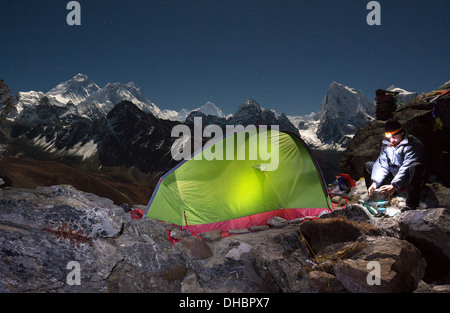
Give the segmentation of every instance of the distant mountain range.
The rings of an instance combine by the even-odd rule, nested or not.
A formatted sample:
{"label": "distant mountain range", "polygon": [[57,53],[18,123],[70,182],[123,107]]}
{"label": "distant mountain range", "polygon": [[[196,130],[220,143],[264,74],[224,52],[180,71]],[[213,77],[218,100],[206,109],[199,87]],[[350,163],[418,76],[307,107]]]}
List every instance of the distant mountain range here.
{"label": "distant mountain range", "polygon": [[[124,100],[131,102],[144,112],[151,113],[157,118],[181,122],[185,122],[193,114],[218,117],[215,121],[224,124],[243,124],[282,123],[289,129],[297,129],[302,137],[308,144],[317,149],[332,149],[343,150],[357,129],[374,118],[374,104],[359,90],[335,82],[331,83],[318,112],[303,116],[286,116],[275,111],[262,108],[255,100],[249,99],[240,106],[234,115],[226,115],[215,104],[209,101],[197,109],[191,110],[183,109],[179,111],[161,108],[144,96],[139,86],[132,82],[124,84],[120,83],[109,83],[101,88],[85,75],[80,73],[72,78],[59,84],[46,93],[39,91],[20,92],[13,97],[14,106],[4,117],[9,120],[24,123],[39,122],[48,117],[48,112],[43,112],[42,105],[53,107],[60,119],[72,119],[76,117],[81,117],[91,120],[97,120],[107,115],[116,104]],[[399,102],[406,102],[418,94],[392,86],[387,89],[399,92]]]}
{"label": "distant mountain range", "polygon": [[[279,125],[280,129],[298,133],[315,152],[323,171],[330,172],[325,178],[332,177],[337,170],[338,153],[342,153],[357,129],[373,120],[375,106],[358,90],[335,82],[331,83],[318,111],[305,116],[287,116],[272,109],[263,108],[254,99],[249,99],[239,106],[234,114],[226,115],[211,101],[196,109],[178,111],[160,108],[144,96],[140,88],[134,83],[110,83],[101,88],[85,75],[79,74],[59,84],[46,93],[39,91],[19,92],[12,96],[7,84],[0,80],[0,176],[7,181],[20,181],[20,185],[26,172],[34,171],[36,162],[56,162],[71,166],[88,173],[88,180],[97,179],[110,181],[123,174],[123,168],[135,168],[141,175],[127,173],[121,178],[137,184],[149,184],[144,189],[154,186],[159,176],[176,164],[171,157],[170,149],[176,138],[171,138],[171,131],[175,125],[182,123],[192,127],[195,116],[203,116],[203,126],[214,124],[224,127],[228,125]],[[37,174],[34,178],[38,186],[43,179]],[[2,164],[2,156],[15,159]],[[74,186],[82,190],[89,191],[82,188],[89,184],[83,182],[81,186]],[[149,196],[144,193],[135,198],[145,199]],[[411,96],[407,91],[401,91],[400,95]],[[55,180],[62,175],[54,172]],[[117,196],[117,192],[108,192]],[[45,175],[52,175],[46,170]],[[86,177],[79,172],[80,177]]]}

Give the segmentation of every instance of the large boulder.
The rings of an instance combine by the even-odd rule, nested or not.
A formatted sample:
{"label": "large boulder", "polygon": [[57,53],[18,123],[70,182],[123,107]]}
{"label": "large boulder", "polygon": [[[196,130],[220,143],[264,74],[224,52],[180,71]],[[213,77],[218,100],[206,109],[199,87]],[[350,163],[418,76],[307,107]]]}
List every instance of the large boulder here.
{"label": "large boulder", "polygon": [[381,146],[381,141],[384,130],[384,121],[374,120],[373,121],[357,130],[352,140],[346,149],[343,156],[339,161],[339,164],[343,172],[349,174],[353,179],[357,180],[362,177],[364,177],[364,164],[368,161],[375,161],[380,152]]}
{"label": "large boulder", "polygon": [[414,291],[417,287],[419,281],[425,272],[426,262],[421,256],[420,251],[414,246],[406,241],[390,237],[371,237],[367,242],[367,246],[352,257],[339,262],[334,267],[335,276],[344,287],[346,291],[356,293],[389,293],[396,292],[401,293]]}
{"label": "large boulder", "polygon": [[450,264],[450,210],[443,208],[437,208],[435,209],[419,210],[409,211],[402,214],[399,218],[400,229],[402,237],[412,243],[419,248],[427,262],[427,271],[423,281],[430,282],[436,282],[450,284],[450,267],[447,265]]}
{"label": "large boulder", "polygon": [[305,222],[300,225],[300,231],[305,240],[308,242],[308,246],[317,254],[326,251],[331,246],[340,246],[344,243],[357,241],[356,240],[365,233],[370,233],[376,231],[370,223],[362,223],[351,221],[344,217],[329,217],[331,218],[326,218],[308,221]]}
{"label": "large boulder", "polygon": [[130,215],[107,199],[78,191],[69,185],[37,188],[36,190],[10,188],[0,189],[0,292],[172,292],[179,291],[186,272],[184,259],[171,247],[166,231],[158,222],[150,220],[131,220]]}
{"label": "large boulder", "polygon": [[124,224],[122,234],[111,243],[117,247],[117,255],[122,257],[111,271],[105,282],[108,292],[132,293],[141,292],[179,292],[183,281],[188,270],[186,267],[184,259],[177,251],[173,249],[171,244],[167,238],[167,232],[163,225],[155,220],[145,219],[128,221]]}
{"label": "large boulder", "polygon": [[306,256],[302,248],[298,227],[293,225],[288,225],[283,228],[272,228],[265,231],[253,232],[225,237],[217,241],[209,242],[213,255],[205,260],[189,259],[189,267],[193,270],[196,280],[191,277],[189,281],[195,286],[197,281],[203,292],[220,292],[224,293],[245,292],[259,293],[264,292],[284,292],[288,293],[313,292],[306,269]]}
{"label": "large boulder", "polygon": [[[415,290],[425,271],[426,262],[422,257],[420,251],[413,245],[407,241],[387,236],[378,236],[379,230],[375,228],[373,224],[367,222],[351,221],[344,217],[336,217],[309,221],[301,224],[300,231],[304,238],[311,253],[312,267],[313,271],[325,271],[327,275],[315,273],[310,275],[312,285],[316,291],[322,292],[327,290],[327,286],[323,284],[324,280],[334,282],[336,278],[347,292],[411,292]],[[333,283],[333,287],[327,291],[339,292],[339,284]],[[374,280],[373,273],[378,275],[379,281]],[[373,272],[372,266],[376,266],[377,272]]]}
{"label": "large boulder", "polygon": [[313,288],[316,292],[324,292],[328,293],[333,292],[343,292],[344,288],[334,275],[328,273],[324,271],[318,270],[314,270],[309,273],[309,277]]}

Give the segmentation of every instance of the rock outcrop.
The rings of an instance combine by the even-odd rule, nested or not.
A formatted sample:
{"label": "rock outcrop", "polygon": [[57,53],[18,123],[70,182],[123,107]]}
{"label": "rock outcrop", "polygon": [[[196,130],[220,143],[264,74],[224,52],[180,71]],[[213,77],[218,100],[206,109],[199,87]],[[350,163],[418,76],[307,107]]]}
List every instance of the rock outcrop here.
{"label": "rock outcrop", "polygon": [[400,230],[404,238],[419,248],[428,265],[429,270],[424,278],[425,280],[442,283],[446,283],[450,282],[450,267],[447,265],[450,264],[450,243],[449,239],[450,221],[450,210],[443,208],[438,208],[434,209],[409,211],[402,215],[399,219]]}
{"label": "rock outcrop", "polygon": [[[439,209],[430,212],[422,219],[411,212],[401,214],[398,218],[401,222],[401,231],[393,232],[398,236],[389,236],[379,222],[364,218],[367,212],[353,205],[345,207],[342,214],[324,214],[321,219],[289,222],[278,220],[271,221],[270,226],[248,230],[244,233],[221,238],[214,231],[194,238],[187,232],[167,224],[148,219],[133,219],[128,209],[114,205],[111,200],[79,191],[67,184],[33,189],[0,188],[0,292],[73,292],[124,293],[133,292],[174,293],[185,292],[208,293],[267,292],[278,293],[345,292],[441,292],[449,282],[444,275],[440,281],[422,280],[428,270],[427,263],[421,254],[428,241],[445,256],[448,252],[448,214]],[[168,240],[168,235],[178,238],[175,244]],[[429,226],[424,232],[420,220]],[[413,239],[422,244],[418,248]]]}

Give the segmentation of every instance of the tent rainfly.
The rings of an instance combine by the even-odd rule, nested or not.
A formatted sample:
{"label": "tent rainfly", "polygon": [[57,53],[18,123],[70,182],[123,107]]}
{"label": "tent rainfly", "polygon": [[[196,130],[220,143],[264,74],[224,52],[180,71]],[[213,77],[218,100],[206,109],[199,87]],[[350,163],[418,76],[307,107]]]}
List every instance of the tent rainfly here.
{"label": "tent rainfly", "polygon": [[194,235],[211,230],[221,229],[225,236],[230,229],[249,228],[254,225],[265,225],[274,215],[290,220],[301,217],[315,217],[325,211],[329,212],[333,209],[321,170],[306,143],[295,134],[285,131],[256,129],[255,132],[243,131],[230,133],[204,147],[161,177],[145,210],[144,217],[171,223],[188,230]]}

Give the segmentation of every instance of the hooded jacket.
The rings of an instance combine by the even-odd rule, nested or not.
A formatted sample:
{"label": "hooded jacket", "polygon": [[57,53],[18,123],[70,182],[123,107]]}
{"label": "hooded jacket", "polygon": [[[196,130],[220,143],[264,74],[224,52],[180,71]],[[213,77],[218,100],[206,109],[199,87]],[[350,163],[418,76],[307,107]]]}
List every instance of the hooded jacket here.
{"label": "hooded jacket", "polygon": [[407,173],[412,164],[416,162],[424,163],[425,153],[425,148],[421,141],[412,135],[408,135],[405,130],[404,139],[396,146],[392,146],[389,140],[383,139],[382,144],[381,153],[373,166],[371,180],[375,182],[378,188],[390,173],[394,177],[390,183],[397,189],[401,189],[407,186],[408,182]]}

